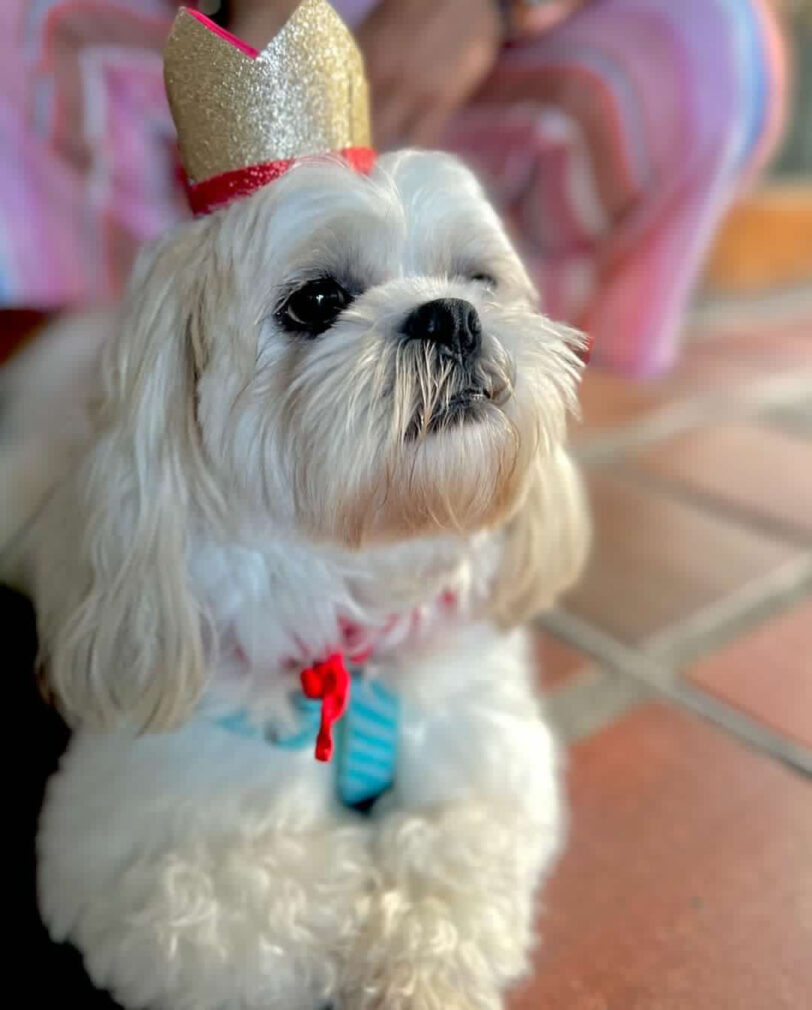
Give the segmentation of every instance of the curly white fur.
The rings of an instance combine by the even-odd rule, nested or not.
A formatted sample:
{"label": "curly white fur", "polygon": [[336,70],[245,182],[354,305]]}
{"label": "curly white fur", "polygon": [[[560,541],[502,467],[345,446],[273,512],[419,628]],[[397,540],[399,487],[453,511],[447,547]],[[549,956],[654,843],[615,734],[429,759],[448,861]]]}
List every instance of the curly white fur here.
{"label": "curly white fur", "polygon": [[[534,696],[531,661],[521,632],[498,630],[552,599],[575,578],[583,559],[589,530],[577,476],[561,444],[578,374],[577,337],[539,316],[528,279],[474,178],[450,157],[409,152],[384,157],[368,179],[328,159],[303,163],[271,186],[220,213],[185,226],[142,255],[114,331],[102,340],[101,367],[62,368],[49,343],[13,375],[17,407],[29,402],[44,374],[55,385],[54,414],[6,428],[0,461],[16,524],[29,520],[0,561],[35,596],[44,668],[54,696],[78,731],[48,793],[40,837],[40,906],[54,936],[78,945],[92,978],[127,1006],[181,1010],[313,1010],[327,1002],[346,1010],[495,1010],[505,986],[525,969],[537,885],[560,843],[562,826],[554,746]],[[346,620],[373,632],[377,646],[368,671],[399,692],[403,714],[396,784],[365,819],[337,805],[330,768],[315,764],[311,752],[291,752],[222,731],[211,713],[245,704],[257,719],[284,722],[297,670],[340,645]],[[454,377],[440,359],[397,338],[408,311],[439,296],[464,298],[475,306],[484,327],[480,378],[492,395],[477,421],[431,432],[425,419],[454,393]],[[310,342],[281,330],[275,308],[296,284],[327,273],[352,284],[359,295],[330,330]],[[69,404],[88,388],[87,406],[68,425]],[[483,272],[497,279],[493,289],[473,279]]]}

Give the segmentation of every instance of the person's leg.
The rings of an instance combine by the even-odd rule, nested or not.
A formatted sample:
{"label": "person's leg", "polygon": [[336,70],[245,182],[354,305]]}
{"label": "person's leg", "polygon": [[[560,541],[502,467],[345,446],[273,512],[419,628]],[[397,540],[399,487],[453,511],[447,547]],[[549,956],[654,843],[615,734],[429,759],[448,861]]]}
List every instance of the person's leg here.
{"label": "person's leg", "polygon": [[612,368],[638,373],[657,372],[671,363],[676,352],[678,323],[716,227],[740,187],[772,150],[784,113],[784,60],[778,30],[764,0],[594,0],[555,30],[507,49],[485,88],[449,128],[446,144],[479,165],[518,233],[549,311],[586,327],[593,337],[595,357]]}

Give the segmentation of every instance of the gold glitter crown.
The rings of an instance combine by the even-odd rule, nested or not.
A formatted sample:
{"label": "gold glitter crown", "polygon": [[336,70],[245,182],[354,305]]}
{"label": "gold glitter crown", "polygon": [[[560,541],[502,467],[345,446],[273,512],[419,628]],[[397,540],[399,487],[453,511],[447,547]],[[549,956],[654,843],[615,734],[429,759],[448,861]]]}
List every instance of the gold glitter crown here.
{"label": "gold glitter crown", "polygon": [[304,0],[266,48],[259,53],[198,13],[182,7],[176,18],[165,49],[164,70],[166,89],[177,132],[181,159],[192,194],[196,188],[219,179],[254,180],[254,184],[243,184],[216,202],[221,203],[236,195],[242,195],[263,184],[255,167],[276,165],[276,176],[293,161],[304,156],[332,152],[370,152],[368,93],[362,57],[349,30],[326,0]]}

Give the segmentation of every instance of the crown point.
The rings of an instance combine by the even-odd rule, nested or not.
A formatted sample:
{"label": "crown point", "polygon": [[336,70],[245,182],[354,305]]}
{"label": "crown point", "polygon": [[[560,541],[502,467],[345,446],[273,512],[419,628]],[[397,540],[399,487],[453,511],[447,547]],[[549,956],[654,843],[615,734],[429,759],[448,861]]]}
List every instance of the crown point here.
{"label": "crown point", "polygon": [[[369,149],[370,138],[368,96],[362,57],[349,30],[326,0],[304,0],[263,52],[258,52],[199,13],[183,7],[176,18],[165,49],[164,65],[167,94],[178,135],[179,154],[191,189],[221,177],[249,172],[254,182],[274,175],[256,169],[292,164],[303,156]],[[244,195],[256,186],[230,186],[235,196]]]}
{"label": "crown point", "polygon": [[259,51],[212,21],[208,16],[199,11],[183,7],[181,13],[187,14],[196,20],[212,33],[250,58],[255,59],[259,56]]}

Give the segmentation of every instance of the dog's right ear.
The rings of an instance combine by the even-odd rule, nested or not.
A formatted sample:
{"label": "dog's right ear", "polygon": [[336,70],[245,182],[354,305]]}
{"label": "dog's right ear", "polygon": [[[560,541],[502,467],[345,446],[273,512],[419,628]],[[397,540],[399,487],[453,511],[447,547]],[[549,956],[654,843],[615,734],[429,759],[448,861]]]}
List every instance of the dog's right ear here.
{"label": "dog's right ear", "polygon": [[189,521],[217,497],[206,466],[196,414],[196,381],[206,364],[203,316],[206,257],[205,223],[194,222],[175,231],[168,239],[142,253],[125,298],[120,329],[103,350],[103,394],[96,408],[94,445],[66,487],[57,513],[67,514],[67,527],[56,531],[35,577],[42,656],[51,690],[70,721],[106,727],[125,721],[150,729],[171,727],[191,712],[204,686],[203,615],[186,576]]}
{"label": "dog's right ear", "polygon": [[523,504],[504,530],[504,550],[488,607],[489,616],[502,627],[513,627],[554,606],[559,596],[576,582],[585,564],[591,542],[591,528],[585,494],[578,471],[563,448],[558,447],[548,455],[539,455],[534,463]]}

